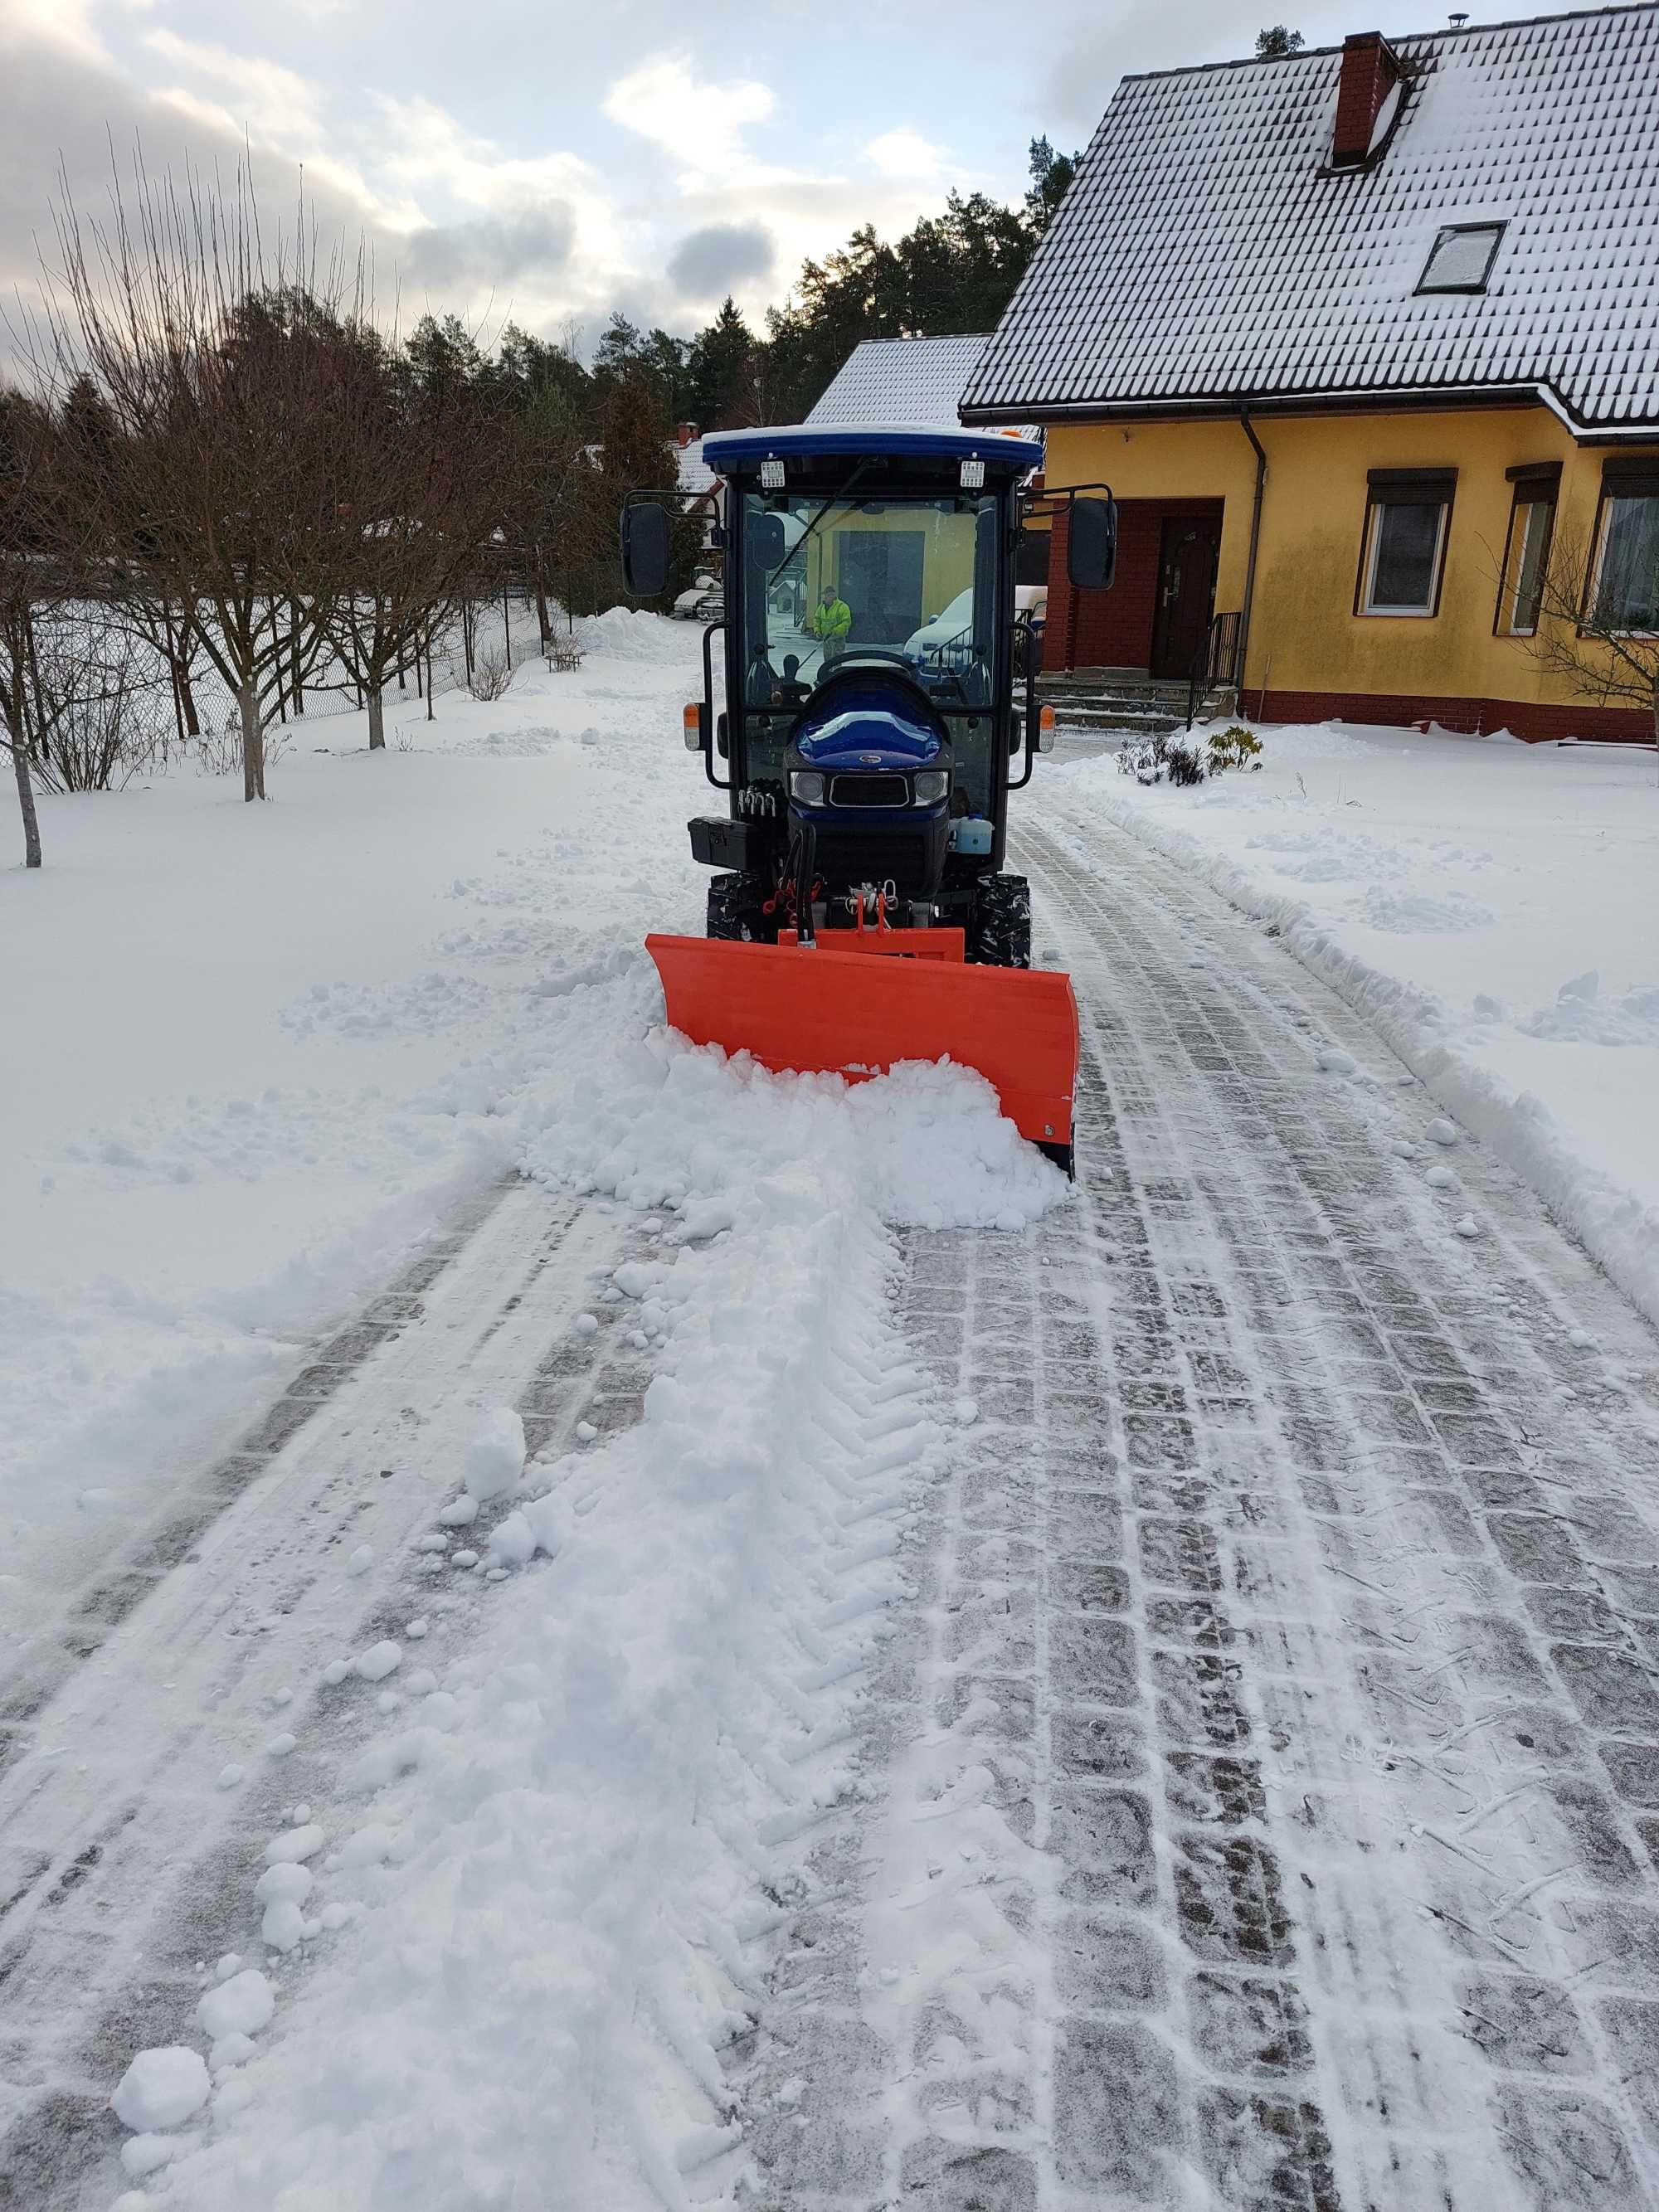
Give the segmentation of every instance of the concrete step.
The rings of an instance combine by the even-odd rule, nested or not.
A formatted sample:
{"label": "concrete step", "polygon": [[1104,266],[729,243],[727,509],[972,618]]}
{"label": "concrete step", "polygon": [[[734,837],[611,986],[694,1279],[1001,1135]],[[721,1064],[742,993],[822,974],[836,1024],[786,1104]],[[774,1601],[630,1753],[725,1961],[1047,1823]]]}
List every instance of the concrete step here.
{"label": "concrete step", "polygon": [[1056,720],[1060,727],[1115,730],[1135,735],[1151,735],[1168,732],[1182,726],[1185,718],[1161,709],[1128,709],[1090,704],[1062,705],[1056,703]]}

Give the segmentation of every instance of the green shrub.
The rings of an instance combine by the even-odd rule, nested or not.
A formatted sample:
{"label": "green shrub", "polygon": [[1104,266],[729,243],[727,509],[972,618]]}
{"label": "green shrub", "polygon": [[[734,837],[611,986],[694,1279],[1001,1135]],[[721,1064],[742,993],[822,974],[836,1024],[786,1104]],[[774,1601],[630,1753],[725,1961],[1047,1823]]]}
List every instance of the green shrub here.
{"label": "green shrub", "polygon": [[1209,768],[1211,774],[1218,774],[1231,767],[1260,769],[1262,747],[1260,738],[1245,726],[1234,724],[1223,732],[1212,733],[1208,739]]}

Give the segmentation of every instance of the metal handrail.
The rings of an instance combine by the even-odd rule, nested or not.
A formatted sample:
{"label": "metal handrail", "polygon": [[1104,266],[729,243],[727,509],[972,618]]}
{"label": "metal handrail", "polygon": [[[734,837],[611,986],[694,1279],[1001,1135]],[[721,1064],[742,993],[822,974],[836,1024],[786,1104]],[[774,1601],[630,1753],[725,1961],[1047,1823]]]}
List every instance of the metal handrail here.
{"label": "metal handrail", "polygon": [[1241,614],[1236,611],[1212,616],[1189,672],[1186,726],[1190,732],[1194,725],[1200,700],[1218,683],[1230,688],[1238,685],[1242,672],[1237,665],[1241,636]]}

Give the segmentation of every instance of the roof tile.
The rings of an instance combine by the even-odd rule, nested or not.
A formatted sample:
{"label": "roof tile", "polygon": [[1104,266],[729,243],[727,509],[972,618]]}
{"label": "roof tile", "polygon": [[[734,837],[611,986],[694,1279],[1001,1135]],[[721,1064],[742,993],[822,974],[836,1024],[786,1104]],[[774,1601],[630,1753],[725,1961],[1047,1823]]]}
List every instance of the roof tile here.
{"label": "roof tile", "polygon": [[[1659,423],[1659,4],[1452,31],[1390,42],[1411,73],[1401,121],[1382,159],[1363,173],[1324,174],[1340,65],[1340,50],[1127,78],[1115,94],[1073,185],[994,335],[963,373],[963,413],[984,418],[1181,400],[1224,400],[1367,390],[1543,385],[1581,425]],[[1506,225],[1485,295],[1414,295],[1435,233],[1447,223],[1486,220]],[[870,347],[863,346],[832,384],[826,404]],[[980,339],[884,342],[979,348]]]}

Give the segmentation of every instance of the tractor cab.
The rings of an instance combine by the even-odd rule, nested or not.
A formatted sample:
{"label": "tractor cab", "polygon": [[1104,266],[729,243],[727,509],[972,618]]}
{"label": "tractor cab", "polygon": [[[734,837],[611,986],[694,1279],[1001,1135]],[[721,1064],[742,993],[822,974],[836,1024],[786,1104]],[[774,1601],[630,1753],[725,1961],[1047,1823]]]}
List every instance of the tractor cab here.
{"label": "tractor cab", "polygon": [[[725,482],[723,617],[704,632],[704,700],[686,710],[685,733],[726,806],[690,823],[693,855],[711,870],[707,937],[756,946],[906,956],[927,963],[1028,970],[1030,958],[1030,902],[1025,879],[1003,872],[1009,794],[1026,784],[1049,731],[1035,698],[1035,657],[1015,590],[1023,534],[1038,504],[1027,488],[1042,452],[1032,441],[992,433],[807,426],[726,432],[704,438],[703,458]],[[1068,574],[1073,585],[1102,589],[1111,580],[1116,513],[1103,485],[1048,495],[1041,507],[1067,517]],[[650,597],[666,581],[669,515],[650,494],[635,494],[623,510],[623,567],[631,592]],[[812,1064],[867,1068],[880,1063],[850,1035],[845,1052]],[[713,658],[717,639],[724,657],[724,707],[715,707]],[[980,1064],[968,1039],[951,1056]],[[885,988],[901,996],[916,988],[894,976]],[[778,988],[799,996],[799,971]]]}

